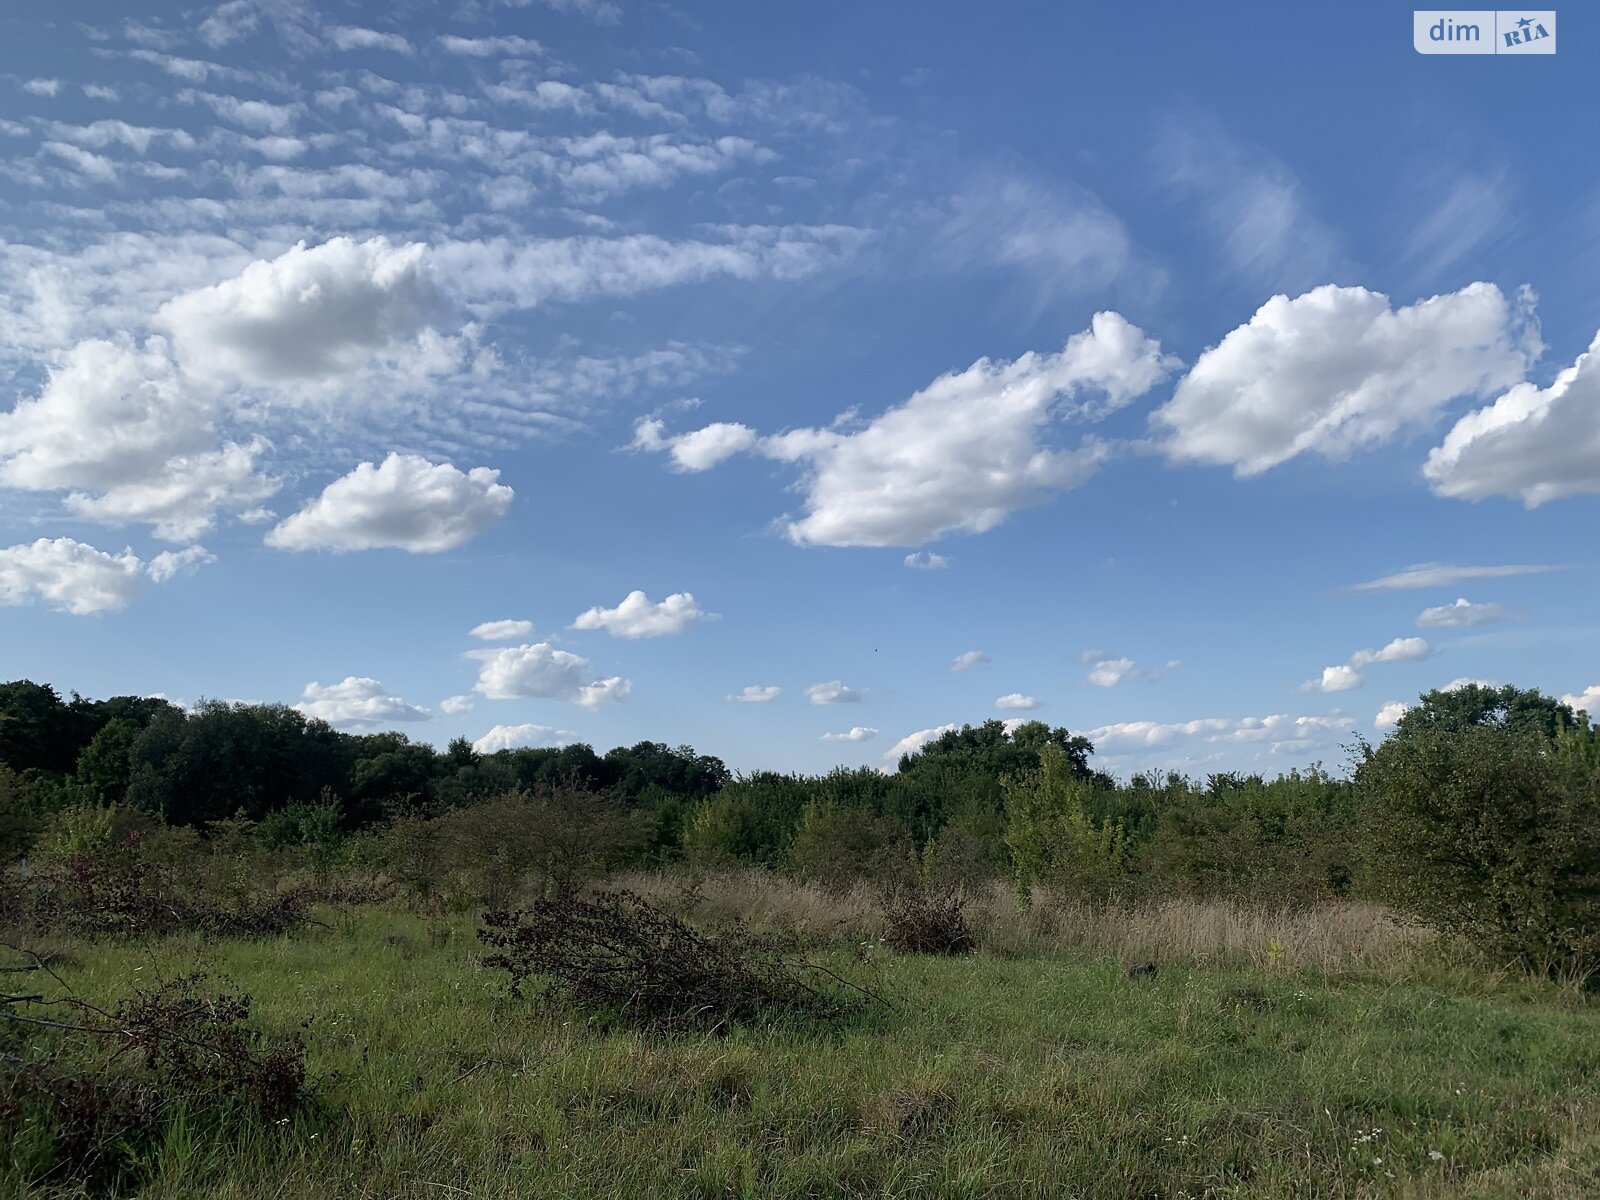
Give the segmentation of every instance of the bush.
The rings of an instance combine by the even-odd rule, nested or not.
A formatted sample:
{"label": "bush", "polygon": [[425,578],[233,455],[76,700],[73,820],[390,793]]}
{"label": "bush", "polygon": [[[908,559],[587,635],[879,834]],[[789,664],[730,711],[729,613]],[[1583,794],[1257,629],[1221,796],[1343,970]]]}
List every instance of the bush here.
{"label": "bush", "polygon": [[[9,1041],[26,1053],[6,1054],[0,1078],[0,1148],[27,1183],[73,1180],[85,1183],[97,1194],[115,1191],[124,1179],[149,1167],[167,1122],[178,1117],[215,1128],[243,1119],[268,1124],[289,1119],[310,1102],[300,1038],[268,1039],[248,1025],[252,1000],[242,993],[206,992],[201,975],[134,992],[108,1011],[70,996],[49,1000],[37,995],[0,997],[0,1022]],[[47,1003],[46,1016],[31,1011]]]}
{"label": "bush", "polygon": [[1485,725],[1459,729],[1424,729],[1386,742],[1360,766],[1357,777],[1364,795],[1371,841],[1371,885],[1377,896],[1448,934],[1464,935],[1492,952],[1531,968],[1549,973],[1589,975],[1600,968],[1600,746],[1593,731],[1567,730],[1552,739],[1542,733]]}
{"label": "bush", "polygon": [[845,888],[862,879],[905,880],[914,873],[917,859],[909,831],[895,819],[826,802],[811,801],[803,809],[787,855],[789,868],[797,877],[835,889]]}
{"label": "bush", "polygon": [[903,887],[885,890],[880,897],[880,906],[885,923],[884,942],[892,948],[907,953],[957,955],[970,953],[976,944],[965,918],[966,900],[956,888]]}
{"label": "bush", "polygon": [[808,984],[799,974],[804,967],[773,943],[760,941],[738,926],[710,936],[698,934],[684,922],[629,891],[602,891],[585,898],[569,891],[539,900],[525,912],[486,912],[479,938],[498,952],[485,958],[485,965],[508,971],[514,996],[531,976],[541,980],[555,999],[581,1009],[609,1014],[646,1027],[720,1029],[731,1023],[785,1015],[820,1020],[840,1019],[859,1007],[858,1002],[831,995]]}

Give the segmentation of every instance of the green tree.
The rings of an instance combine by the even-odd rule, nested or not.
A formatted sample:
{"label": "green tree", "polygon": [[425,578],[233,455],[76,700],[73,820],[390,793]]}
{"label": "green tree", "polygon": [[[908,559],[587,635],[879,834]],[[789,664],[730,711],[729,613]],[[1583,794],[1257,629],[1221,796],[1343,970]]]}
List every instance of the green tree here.
{"label": "green tree", "polygon": [[1489,950],[1539,970],[1587,973],[1600,969],[1600,749],[1593,729],[1574,726],[1547,737],[1547,724],[1535,721],[1515,728],[1506,723],[1437,724],[1388,739],[1357,769],[1365,822],[1371,837],[1372,886],[1379,897],[1447,933],[1463,935]]}
{"label": "green tree", "polygon": [[1126,834],[1118,822],[1093,818],[1090,809],[1096,784],[1080,773],[1074,761],[1059,744],[1046,743],[1039,752],[1040,766],[1005,779],[1006,837],[1019,889],[1025,893],[1033,883],[1043,883],[1084,897],[1110,898],[1125,885],[1130,864],[1130,850]]}

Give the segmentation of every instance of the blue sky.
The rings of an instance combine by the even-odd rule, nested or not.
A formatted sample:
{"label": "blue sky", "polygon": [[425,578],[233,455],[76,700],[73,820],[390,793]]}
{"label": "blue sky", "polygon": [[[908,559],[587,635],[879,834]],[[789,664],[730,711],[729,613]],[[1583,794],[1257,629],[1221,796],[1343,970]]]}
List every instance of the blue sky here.
{"label": "blue sky", "polygon": [[1390,4],[1185,6],[632,4],[624,0],[494,0],[388,5],[232,0],[214,7],[76,3],[0,15],[0,618],[6,674],[96,696],[133,692],[291,703],[351,731],[393,727],[435,744],[688,743],[741,769],[882,765],[946,724],[1035,717],[1091,735],[1110,770],[1275,770],[1342,759],[1354,732],[1375,739],[1420,692],[1464,678],[1533,686],[1600,709],[1591,540],[1600,465],[1600,211],[1592,87],[1600,28],[1585,9],[1562,10],[1556,56],[1418,56],[1409,11]]}

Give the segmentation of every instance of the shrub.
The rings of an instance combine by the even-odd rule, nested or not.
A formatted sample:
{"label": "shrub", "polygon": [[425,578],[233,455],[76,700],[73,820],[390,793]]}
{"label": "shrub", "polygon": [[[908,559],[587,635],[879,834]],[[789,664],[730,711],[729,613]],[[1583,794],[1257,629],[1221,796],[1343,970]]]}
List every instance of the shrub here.
{"label": "shrub", "polygon": [[1600,759],[1594,731],[1567,730],[1552,739],[1542,733],[1485,725],[1458,729],[1423,729],[1385,743],[1360,766],[1357,777],[1363,791],[1371,840],[1371,886],[1380,898],[1449,934],[1462,935],[1522,965],[1546,972],[1588,975],[1600,967]]}
{"label": "shrub", "polygon": [[787,855],[789,868],[797,877],[833,888],[845,888],[862,879],[906,880],[915,872],[916,853],[908,830],[895,819],[826,802],[813,801],[804,806]]}
{"label": "shrub", "polygon": [[[204,976],[193,976],[135,992],[107,1010],[70,996],[49,1000],[37,995],[0,996],[0,1025],[25,1054],[6,1054],[0,1078],[0,1142],[11,1164],[30,1182],[76,1180],[98,1194],[115,1191],[124,1179],[150,1166],[166,1122],[177,1116],[214,1127],[243,1119],[269,1123],[289,1119],[311,1101],[304,1066],[304,1047],[298,1038],[268,1039],[248,1025],[252,1000],[245,994],[204,991]],[[34,1008],[47,1004],[47,1015],[35,1015]]]}
{"label": "shrub", "polygon": [[894,949],[907,953],[957,955],[970,953],[976,944],[966,920],[964,896],[955,888],[902,887],[883,891],[880,897],[880,906],[885,924],[884,942]]}
{"label": "shrub", "polygon": [[601,891],[585,898],[569,891],[539,900],[527,911],[486,913],[479,937],[496,951],[484,963],[508,971],[514,995],[530,977],[538,977],[555,999],[581,1009],[612,1014],[632,1023],[659,1028],[718,1028],[771,1015],[788,1015],[820,1020],[838,1019],[857,1009],[858,1002],[829,994],[807,983],[799,974],[804,968],[772,941],[760,941],[738,926],[706,936],[629,891]]}

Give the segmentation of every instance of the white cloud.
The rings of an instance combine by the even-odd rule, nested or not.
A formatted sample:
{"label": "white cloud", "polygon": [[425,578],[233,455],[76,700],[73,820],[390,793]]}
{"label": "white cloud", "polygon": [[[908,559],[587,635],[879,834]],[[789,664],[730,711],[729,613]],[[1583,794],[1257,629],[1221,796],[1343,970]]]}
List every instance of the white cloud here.
{"label": "white cloud", "polygon": [[1592,719],[1600,715],[1600,683],[1588,687],[1582,692],[1565,694],[1560,697],[1561,703],[1565,704],[1576,710],[1581,710],[1590,714]]}
{"label": "white cloud", "polygon": [[258,437],[248,445],[230,443],[222,450],[174,457],[165,464],[159,476],[111,487],[98,497],[75,491],[66,497],[66,507],[79,516],[107,524],[150,523],[157,537],[175,541],[191,541],[213,527],[218,510],[232,511],[246,521],[254,509],[279,490],[279,481],[256,472],[256,459],[268,444]]}
{"label": "white cloud", "polygon": [[1408,705],[1398,701],[1390,701],[1383,705],[1374,718],[1374,728],[1380,730],[1389,729],[1396,725],[1408,710]]}
{"label": "white cloud", "polygon": [[593,675],[589,660],[542,642],[469,652],[468,656],[481,664],[474,690],[492,700],[530,698],[562,700],[590,709],[624,700],[631,690],[631,682],[617,676],[585,683]]}
{"label": "white cloud", "polygon": [[734,702],[745,703],[766,703],[772,701],[780,694],[782,689],[776,686],[747,685],[739,693],[727,695],[727,699]]}
{"label": "white cloud", "polygon": [[838,679],[809,686],[805,690],[810,703],[814,705],[824,705],[861,702],[862,693],[846,686]]}
{"label": "white cloud", "polygon": [[469,695],[453,695],[439,702],[440,711],[447,715],[455,716],[470,713],[474,707],[474,702]]}
{"label": "white cloud", "polygon": [[499,471],[480,467],[464,473],[450,464],[434,464],[419,456],[390,453],[380,466],[365,461],[348,474],[329,484],[319,497],[267,533],[267,545],[289,550],[329,549],[338,552],[388,547],[415,553],[433,553],[457,548],[480,534],[508,511],[514,494],[510,487],[497,483]]}
{"label": "white cloud", "polygon": [[335,47],[343,51],[373,49],[408,55],[413,54],[413,47],[402,35],[382,32],[363,27],[347,26],[335,26],[328,31],[330,39]]}
{"label": "white cloud", "polygon": [[821,740],[828,741],[859,742],[869,740],[878,734],[879,730],[869,727],[855,726],[846,732],[829,732],[822,735]]}
{"label": "white cloud", "polygon": [[368,728],[398,722],[428,720],[432,715],[428,710],[408,704],[401,697],[388,693],[378,679],[350,676],[338,683],[325,685],[314,681],[306,685],[300,702],[292,707],[309,717],[323,720],[339,729]]}
{"label": "white cloud", "polygon": [[919,551],[904,556],[904,564],[907,568],[922,570],[940,570],[948,568],[951,560],[947,557],[930,551]]}
{"label": "white cloud", "polygon": [[661,603],[651,603],[643,590],[633,590],[616,607],[609,609],[598,606],[590,608],[576,618],[571,627],[578,630],[605,630],[615,637],[634,639],[672,635],[683,632],[700,621],[717,619],[718,615],[701,610],[692,593],[678,593],[667,596]]}
{"label": "white cloud", "polygon": [[447,35],[439,37],[438,44],[448,53],[472,57],[492,57],[505,56],[538,57],[544,55],[544,48],[539,42],[516,35],[508,35],[471,38]]}
{"label": "white cloud", "polygon": [[637,422],[631,448],[645,451],[669,453],[675,470],[683,472],[698,472],[710,469],[733,455],[749,450],[756,445],[758,438],[754,430],[738,423],[716,423],[686,434],[665,437],[663,421],[655,418],[644,418]]}
{"label": "white cloud", "polygon": [[1355,652],[1345,664],[1325,668],[1320,678],[1303,684],[1301,690],[1328,693],[1360,688],[1366,681],[1362,671],[1367,666],[1378,663],[1424,661],[1432,655],[1432,648],[1425,639],[1419,637],[1395,638],[1378,650],[1363,649]]}
{"label": "white cloud", "polygon": [[1445,692],[1453,692],[1469,686],[1476,686],[1494,689],[1500,686],[1496,681],[1467,677],[1459,677],[1436,689]]}
{"label": "white cloud", "polygon": [[1363,288],[1326,285],[1292,299],[1278,294],[1201,356],[1178,385],[1172,399],[1151,417],[1166,436],[1163,448],[1172,460],[1233,466],[1236,477],[1254,476],[1304,452],[1314,452],[1332,460],[1389,441],[1406,429],[1429,426],[1451,398],[1482,394],[1519,380],[1539,348],[1523,297],[1515,309],[1493,284],[1475,283],[1459,291],[1393,310],[1387,297]]}
{"label": "white cloud", "polygon": [[1040,707],[1042,702],[1036,698],[1019,693],[1011,693],[1000,697],[995,702],[995,707],[1004,710],[1030,710]]}
{"label": "white cloud", "polygon": [[1087,731],[1086,735],[1099,751],[1163,747],[1185,738],[1197,738],[1206,743],[1246,744],[1265,743],[1272,752],[1298,751],[1313,745],[1325,743],[1352,730],[1351,718],[1337,711],[1323,716],[1298,716],[1275,714],[1264,717],[1225,718],[1205,718],[1173,723],[1137,721],[1110,724]]}
{"label": "white cloud", "polygon": [[580,707],[591,710],[596,710],[608,704],[623,702],[631,692],[632,681],[614,676],[581,686],[573,702]]}
{"label": "white cloud", "polygon": [[249,36],[260,26],[261,10],[253,0],[227,0],[212,11],[198,27],[197,32],[202,41],[213,48],[219,48]]}
{"label": "white cloud", "polygon": [[22,606],[41,600],[55,609],[80,616],[125,608],[148,579],[160,584],[215,559],[200,547],[192,547],[181,553],[164,552],[147,564],[129,550],[115,556],[64,536],[0,548],[0,606]]}
{"label": "white cloud", "polygon": [[480,754],[492,754],[501,750],[521,748],[548,748],[568,744],[576,740],[576,734],[547,726],[535,724],[501,725],[495,726],[473,743],[473,749]]}
{"label": "white cloud", "polygon": [[1454,603],[1426,608],[1416,617],[1416,625],[1420,628],[1451,628],[1475,626],[1505,619],[1506,613],[1501,605],[1493,603],[1474,603],[1459,597]]}
{"label": "white cloud", "polygon": [[1106,658],[1098,661],[1088,675],[1088,681],[1100,687],[1113,687],[1134,670],[1136,664],[1131,658],[1122,657],[1118,658]]}
{"label": "white cloud", "polygon": [[881,756],[888,761],[896,761],[902,756],[916,752],[929,742],[934,740],[946,733],[961,728],[957,723],[951,723],[916,731],[905,736]]}
{"label": "white cloud", "polygon": [[259,439],[215,449],[215,404],[186,383],[174,366],[161,339],[156,338],[139,347],[128,341],[87,340],[72,347],[52,370],[39,396],[19,401],[10,412],[0,413],[0,484],[27,490],[68,490],[67,506],[79,516],[108,523],[151,522],[159,536],[173,540],[192,540],[210,527],[218,510],[248,511],[277,490],[278,482],[255,472],[255,460],[266,444]]}
{"label": "white cloud", "polygon": [[35,78],[25,81],[20,85],[23,91],[35,96],[44,97],[55,97],[59,92],[61,85],[60,80],[52,78]]}
{"label": "white cloud", "polygon": [[761,441],[760,452],[778,460],[806,464],[806,516],[786,523],[787,535],[798,545],[859,546],[920,545],[952,531],[979,533],[996,527],[1016,508],[1041,503],[1052,491],[1081,484],[1094,471],[1104,452],[1094,443],[1074,451],[1041,446],[1038,435],[1056,418],[1096,419],[1130,402],[1164,379],[1177,361],[1161,353],[1159,344],[1115,313],[1097,313],[1090,330],[1073,336],[1059,354],[1030,353],[1008,363],[981,359],[964,371],[947,374],[858,430],[803,428]]}
{"label": "white cloud", "polygon": [[953,671],[962,671],[978,665],[989,663],[990,659],[988,655],[980,651],[973,650],[961,654],[952,660],[949,668]]}
{"label": "white cloud", "polygon": [[[1077,657],[1077,662],[1093,665],[1086,678],[1088,682],[1104,688],[1114,687],[1128,677],[1152,680],[1159,678],[1160,671],[1155,668],[1139,666],[1133,659],[1125,656],[1115,656],[1105,651],[1096,649],[1082,652]],[[1177,660],[1169,660],[1164,667],[1169,670],[1179,668],[1182,664]]]}
{"label": "white cloud", "polygon": [[504,641],[525,638],[533,632],[534,622],[526,620],[506,619],[480,623],[469,631],[470,636],[486,641]]}
{"label": "white cloud", "polygon": [[1477,500],[1492,496],[1516,497],[1529,509],[1555,499],[1600,491],[1600,366],[1600,338],[1599,334],[1587,349],[1545,389],[1528,382],[1517,383],[1492,403],[1462,417],[1428,457],[1422,471],[1436,494],[1457,499]]}
{"label": "white cloud", "polygon": [[378,354],[408,347],[440,313],[442,301],[427,265],[427,249],[420,244],[393,245],[381,236],[360,243],[340,236],[309,249],[303,241],[275,259],[255,261],[237,276],[215,285],[190,291],[164,304],[155,316],[155,325],[172,336],[177,358],[186,371],[200,378],[247,385],[305,382],[348,373],[367,365]]}
{"label": "white cloud", "polygon": [[1349,665],[1337,665],[1324,668],[1319,680],[1310,682],[1304,686],[1304,690],[1330,693],[1355,689],[1364,685],[1365,679],[1358,669]]}
{"label": "white cloud", "polygon": [[1552,572],[1566,569],[1564,565],[1532,564],[1477,567],[1427,563],[1410,567],[1398,572],[1348,587],[1348,591],[1386,591],[1451,586],[1473,580]]}
{"label": "white cloud", "polygon": [[200,566],[215,563],[217,558],[202,546],[190,546],[179,552],[164,551],[154,556],[147,565],[146,572],[153,581],[159,584],[181,575],[192,575]]}

